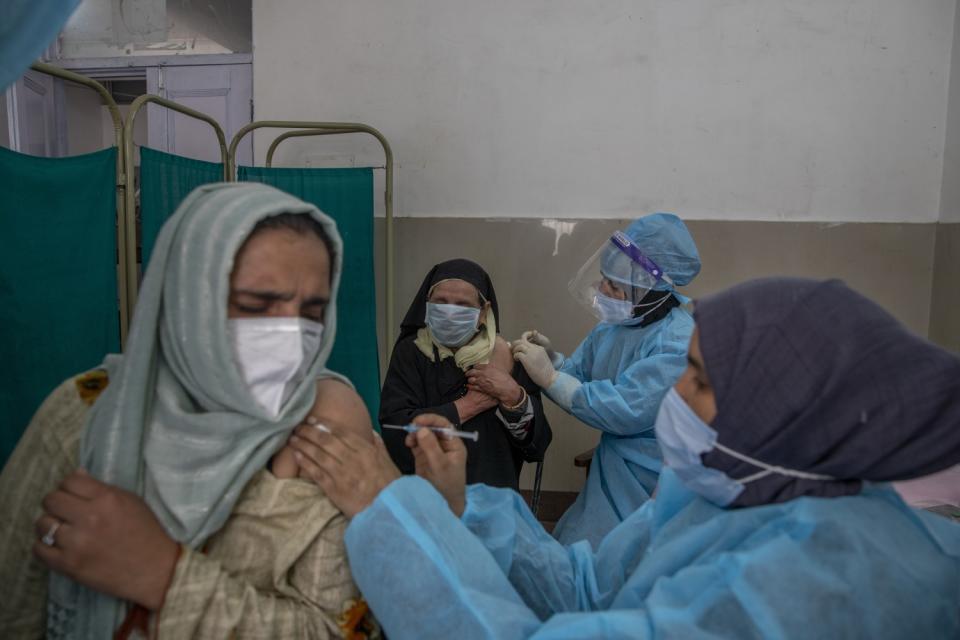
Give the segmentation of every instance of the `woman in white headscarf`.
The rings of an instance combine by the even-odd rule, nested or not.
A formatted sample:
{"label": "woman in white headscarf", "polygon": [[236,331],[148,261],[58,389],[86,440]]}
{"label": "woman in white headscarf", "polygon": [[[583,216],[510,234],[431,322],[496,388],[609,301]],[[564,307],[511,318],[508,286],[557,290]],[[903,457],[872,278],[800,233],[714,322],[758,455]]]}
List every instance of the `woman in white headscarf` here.
{"label": "woman in white headscarf", "polygon": [[345,379],[324,367],[334,339],[342,247],[334,222],[313,206],[259,183],[202,186],[188,197],[161,232],[143,285],[124,356],[109,356],[101,369],[64,382],[43,404],[0,477],[0,572],[0,626],[6,637],[92,638],[125,637],[137,630],[162,637],[329,637],[371,626],[350,575],[343,546],[344,516],[312,483],[297,479],[298,465],[285,443],[298,423],[320,421],[335,431],[370,440],[373,434],[364,405]]}

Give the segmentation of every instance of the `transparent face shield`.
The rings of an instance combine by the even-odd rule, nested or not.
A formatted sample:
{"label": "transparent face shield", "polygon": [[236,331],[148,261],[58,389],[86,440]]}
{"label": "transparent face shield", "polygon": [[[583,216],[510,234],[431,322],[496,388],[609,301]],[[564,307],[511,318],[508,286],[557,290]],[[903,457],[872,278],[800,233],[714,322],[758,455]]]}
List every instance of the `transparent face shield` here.
{"label": "transparent face shield", "polygon": [[647,310],[637,306],[645,296],[661,282],[672,287],[673,283],[653,260],[646,256],[622,231],[617,231],[590,257],[569,283],[568,288],[575,299],[602,322],[619,323],[633,318],[638,310],[641,314]]}

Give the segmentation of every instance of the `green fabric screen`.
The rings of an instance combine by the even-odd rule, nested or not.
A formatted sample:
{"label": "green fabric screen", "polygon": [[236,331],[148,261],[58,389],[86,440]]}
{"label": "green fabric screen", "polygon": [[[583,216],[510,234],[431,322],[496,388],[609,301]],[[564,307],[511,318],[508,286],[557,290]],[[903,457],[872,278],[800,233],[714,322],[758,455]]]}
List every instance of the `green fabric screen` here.
{"label": "green fabric screen", "polygon": [[378,427],[380,392],[376,321],[376,302],[373,249],[373,170],[369,168],[303,169],[295,168],[268,168],[239,166],[238,180],[266,183],[313,204],[336,221],[344,245],[343,272],[337,303],[337,335],[328,364],[329,368],[348,377],[364,400],[374,423]]}
{"label": "green fabric screen", "polygon": [[142,272],[145,272],[159,231],[168,218],[173,214],[186,196],[197,187],[205,184],[223,181],[224,169],[222,164],[201,161],[170,154],[145,147],[140,147],[140,209],[141,255]]}
{"label": "green fabric screen", "polygon": [[116,148],[69,158],[45,158],[29,156],[0,147],[0,364],[0,464],[5,462],[42,400],[63,380],[100,364],[107,353],[120,351],[117,275],[116,218]]}

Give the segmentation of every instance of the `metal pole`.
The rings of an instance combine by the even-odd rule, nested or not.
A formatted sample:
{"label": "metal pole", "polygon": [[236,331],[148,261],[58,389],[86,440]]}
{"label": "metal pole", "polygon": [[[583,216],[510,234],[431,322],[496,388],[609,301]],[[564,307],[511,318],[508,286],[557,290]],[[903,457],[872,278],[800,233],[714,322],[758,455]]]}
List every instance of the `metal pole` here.
{"label": "metal pole", "polygon": [[123,121],[118,107],[112,96],[103,85],[92,79],[47,63],[37,62],[30,66],[35,71],[83,85],[97,92],[107,107],[112,120],[117,151],[116,181],[116,213],[118,266],[117,277],[121,345],[125,343],[130,319],[127,296],[126,241],[126,230],[125,199],[127,182],[125,175],[125,150]]}
{"label": "metal pole", "polygon": [[265,166],[269,168],[272,167],[273,157],[276,150],[280,143],[287,139],[296,137],[332,135],[363,132],[362,130],[318,130],[306,129],[308,130],[290,131],[282,134],[273,140],[268,149],[266,155]]}
{"label": "metal pole", "polygon": [[131,105],[124,127],[126,194],[126,221],[127,275],[126,280],[128,289],[127,296],[131,318],[137,298],[138,288],[136,245],[136,222],[135,218],[136,202],[134,183],[134,144],[133,133],[136,116],[145,104],[153,103],[210,124],[214,130],[219,143],[224,170],[224,179],[228,180],[228,164],[227,147],[224,132],[218,123],[211,117],[203,113],[158,96],[150,94],[145,94],[135,99]]}

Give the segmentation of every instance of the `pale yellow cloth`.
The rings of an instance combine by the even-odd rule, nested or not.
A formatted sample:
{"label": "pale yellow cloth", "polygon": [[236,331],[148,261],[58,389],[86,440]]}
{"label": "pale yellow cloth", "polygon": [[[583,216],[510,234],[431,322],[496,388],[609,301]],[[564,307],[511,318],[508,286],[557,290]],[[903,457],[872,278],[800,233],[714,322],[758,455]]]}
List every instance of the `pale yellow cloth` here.
{"label": "pale yellow cloth", "polygon": [[[280,480],[264,469],[251,478],[225,525],[210,538],[203,553],[184,548],[159,615],[150,622],[161,638],[341,638],[338,618],[360,597],[349,570],[343,536],[348,521],[313,483],[296,479]],[[88,407],[81,398],[74,378],[58,387],[40,408],[0,476],[0,629],[4,638],[44,638],[48,571],[30,552],[36,538],[33,523],[41,513],[41,499],[76,467],[79,440]]]}
{"label": "pale yellow cloth", "polygon": [[455,351],[435,341],[429,328],[425,326],[419,329],[415,343],[421,352],[432,361],[434,361],[434,345],[437,348],[441,361],[449,357],[453,357],[458,368],[465,371],[476,364],[484,364],[488,363],[493,353],[496,342],[496,321],[492,309],[488,307],[485,318],[480,330],[472,340]]}

